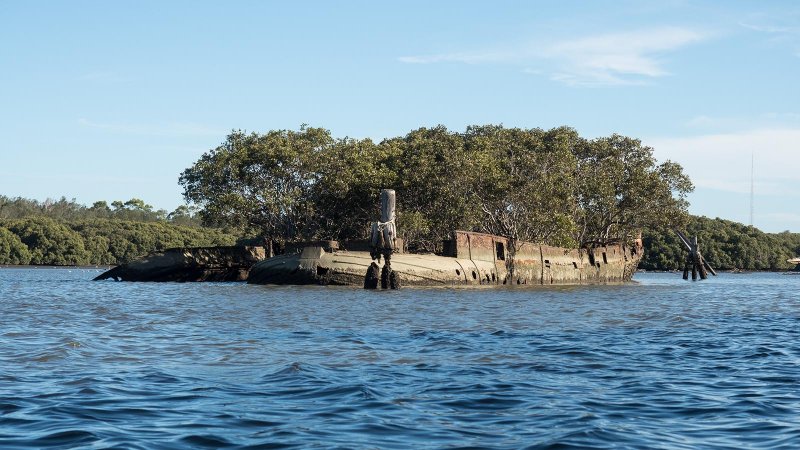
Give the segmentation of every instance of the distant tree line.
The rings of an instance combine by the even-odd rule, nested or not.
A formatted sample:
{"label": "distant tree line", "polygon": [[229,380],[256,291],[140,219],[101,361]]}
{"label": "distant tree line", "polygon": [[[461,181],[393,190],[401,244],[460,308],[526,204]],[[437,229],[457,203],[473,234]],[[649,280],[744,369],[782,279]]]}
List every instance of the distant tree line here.
{"label": "distant tree line", "polygon": [[180,226],[165,222],[146,222],[116,219],[95,219],[57,220],[44,216],[33,216],[20,219],[0,219],[0,264],[75,265],[109,265],[125,263],[153,252],[175,247],[234,245],[236,237],[216,229]]}
{"label": "distant tree line", "polygon": [[[92,219],[61,221],[41,216],[14,220],[0,219],[0,264],[81,265],[111,265],[124,263],[153,252],[173,247],[232,245],[238,241],[234,235],[215,229],[179,226],[163,222],[140,222],[115,219]],[[785,260],[800,254],[800,233],[765,233],[742,224],[725,220],[691,216],[686,229],[690,235],[697,235],[704,255],[713,266],[720,270],[742,269],[747,270],[784,270],[794,268]],[[638,267],[647,270],[680,270],[687,251],[672,230],[649,229],[644,231],[645,256]]]}
{"label": "distant tree line", "polygon": [[94,202],[90,207],[62,197],[58,200],[48,199],[41,201],[19,197],[8,197],[0,194],[0,219],[18,219],[30,217],[45,217],[58,220],[113,219],[147,222],[161,221],[184,226],[201,226],[201,221],[197,213],[197,207],[186,205],[181,205],[171,212],[161,209],[157,210],[137,197],[124,202],[119,200],[112,201],[110,205],[105,201]]}
{"label": "distant tree line", "polygon": [[[721,219],[692,216],[684,230],[690,235],[698,237],[701,252],[705,258],[714,268],[722,270],[740,269],[745,270],[780,270],[793,269],[794,265],[787,263],[787,259],[800,255],[800,233],[791,233],[787,231],[780,233],[765,233],[755,228],[743,224]],[[644,232],[645,255],[638,268],[648,270],[682,270],[687,251],[684,245],[671,229],[651,229]]]}
{"label": "distant tree line", "polygon": [[358,239],[367,237],[370,222],[377,219],[380,188],[396,189],[399,231],[411,249],[436,252],[455,229],[489,232],[507,237],[513,242],[530,241],[566,246],[594,246],[634,237],[641,228],[680,225],[688,219],[686,196],[694,187],[676,162],[656,162],[652,150],[636,139],[618,135],[594,139],[582,138],[573,128],[526,129],[487,125],[468,127],[464,132],[451,131],[442,126],[414,130],[405,135],[374,142],[370,139],[335,138],[323,128],[301,127],[300,131],[274,130],[264,134],[233,131],[220,146],[206,153],[179,177],[187,201],[200,207],[199,214],[206,225],[234,227],[244,233],[281,241],[317,239]]}

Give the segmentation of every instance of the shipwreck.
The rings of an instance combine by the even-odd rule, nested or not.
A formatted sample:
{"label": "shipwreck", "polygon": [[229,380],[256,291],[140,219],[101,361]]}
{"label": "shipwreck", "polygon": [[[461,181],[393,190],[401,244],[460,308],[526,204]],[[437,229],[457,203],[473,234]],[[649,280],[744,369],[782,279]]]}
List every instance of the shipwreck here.
{"label": "shipwreck", "polygon": [[[518,249],[511,255],[507,238],[486,234],[456,230],[445,254],[410,254],[396,251],[390,259],[391,269],[400,285],[417,286],[479,285],[542,285],[608,283],[630,281],[642,256],[642,244],[639,238],[631,245],[618,244],[590,249],[571,249],[524,242],[518,244]],[[250,270],[247,283],[264,284],[284,284],[365,285],[367,270],[375,266],[382,272],[386,264],[373,259],[369,251],[340,248],[336,240],[296,245],[293,252],[275,256],[256,263]],[[390,275],[382,285],[392,287]]]}
{"label": "shipwreck", "polygon": [[274,255],[272,247],[217,247],[168,249],[113,268],[98,276],[95,280],[113,279],[119,281],[246,281],[253,284],[342,285],[397,289],[401,286],[457,286],[548,285],[615,283],[630,281],[643,255],[642,240],[590,248],[564,248],[529,242],[513,241],[505,237],[471,231],[454,231],[439,254],[407,253],[395,227],[395,192],[386,188],[381,194],[381,220],[373,224],[369,241],[340,242],[331,240],[287,244],[282,254]]}
{"label": "shipwreck", "polygon": [[490,285],[541,285],[611,283],[630,281],[643,254],[642,242],[640,238],[628,244],[618,244],[585,249],[555,247],[528,242],[513,242],[506,237],[467,231],[455,231],[445,244],[442,254],[410,254],[403,251],[402,240],[398,239],[394,223],[395,213],[395,195],[393,190],[383,190],[381,196],[381,221],[373,223],[370,244],[324,241],[296,244],[285,253],[256,263],[250,270],[247,283],[264,284],[303,284],[348,285],[376,288],[379,281],[382,288],[396,288],[402,285],[417,286]]}

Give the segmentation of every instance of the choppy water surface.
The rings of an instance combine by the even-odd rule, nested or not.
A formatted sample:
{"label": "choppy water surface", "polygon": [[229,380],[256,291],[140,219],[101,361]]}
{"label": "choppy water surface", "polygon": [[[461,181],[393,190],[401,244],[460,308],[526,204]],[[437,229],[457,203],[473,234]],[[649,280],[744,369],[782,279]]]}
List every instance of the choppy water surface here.
{"label": "choppy water surface", "polygon": [[90,282],[97,270],[8,268],[0,270],[0,448],[216,448],[345,447],[396,448],[423,447],[562,448],[571,446],[597,448],[796,448],[800,443],[800,277],[775,274],[725,275],[698,283],[684,282],[677,274],[638,274],[634,285],[519,289],[406,289],[390,293],[347,288],[252,286],[240,283],[174,284]]}

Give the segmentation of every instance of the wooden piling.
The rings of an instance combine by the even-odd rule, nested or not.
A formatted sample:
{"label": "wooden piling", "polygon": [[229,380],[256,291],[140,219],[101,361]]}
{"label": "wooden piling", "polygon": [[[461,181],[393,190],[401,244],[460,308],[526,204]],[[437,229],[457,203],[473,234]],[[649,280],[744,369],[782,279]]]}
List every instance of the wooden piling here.
{"label": "wooden piling", "polygon": [[370,243],[371,248],[370,253],[374,261],[370,269],[365,277],[365,288],[371,289],[378,286],[373,287],[372,277],[374,272],[377,268],[377,262],[380,262],[381,255],[386,260],[380,274],[380,284],[382,289],[398,289],[400,285],[399,279],[396,273],[391,269],[391,256],[395,249],[396,227],[395,223],[396,213],[395,207],[396,203],[395,191],[391,189],[383,189],[381,192],[381,221],[372,224]]}
{"label": "wooden piling", "polygon": [[392,189],[383,189],[381,192],[381,222],[386,223],[395,220],[395,199],[396,201],[395,191]]}
{"label": "wooden piling", "polygon": [[697,236],[694,236],[692,240],[689,240],[683,233],[678,230],[675,230],[680,239],[687,248],[688,252],[684,265],[683,278],[684,280],[688,280],[688,273],[691,267],[692,279],[693,281],[697,281],[698,277],[702,280],[706,280],[710,271],[716,277],[716,273],[710,265],[703,257],[699,249],[699,245]]}

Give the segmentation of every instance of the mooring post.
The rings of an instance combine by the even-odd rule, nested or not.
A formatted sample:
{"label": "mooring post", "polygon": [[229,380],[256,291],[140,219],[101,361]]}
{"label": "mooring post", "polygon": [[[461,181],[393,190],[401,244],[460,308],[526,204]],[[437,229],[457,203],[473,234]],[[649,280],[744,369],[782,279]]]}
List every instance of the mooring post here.
{"label": "mooring post", "polygon": [[395,191],[391,189],[383,189],[381,192],[381,222],[385,223],[394,222],[395,216],[395,208],[396,198]]}
{"label": "mooring post", "polygon": [[697,264],[700,277],[701,281],[707,279],[708,275],[705,266],[706,264],[704,259],[700,253],[699,248],[698,240],[697,236],[694,236],[694,241],[693,241],[695,249],[696,264]]}
{"label": "mooring post", "polygon": [[396,227],[395,223],[396,213],[395,207],[396,203],[395,191],[391,189],[382,189],[381,194],[381,221],[372,224],[370,243],[370,253],[373,261],[365,277],[365,288],[377,289],[377,277],[375,276],[381,256],[386,260],[380,275],[381,288],[385,289],[389,288],[394,289],[399,289],[399,279],[396,273],[391,269],[391,256],[395,249]]}
{"label": "mooring post", "polygon": [[383,246],[382,252],[385,262],[381,275],[381,285],[382,289],[392,288],[396,290],[396,286],[392,286],[391,279],[393,272],[391,266],[391,257],[394,250],[396,229],[395,228],[395,208],[396,200],[395,191],[391,189],[384,189],[381,193],[381,222],[383,226],[382,234]]}
{"label": "mooring post", "polygon": [[710,265],[703,257],[699,250],[698,238],[695,234],[691,241],[679,230],[675,230],[676,233],[688,249],[688,254],[685,261],[683,273],[683,279],[688,281],[688,273],[691,266],[692,280],[696,281],[698,277],[698,273],[701,280],[706,280],[709,272],[711,272],[714,276],[718,275]]}

